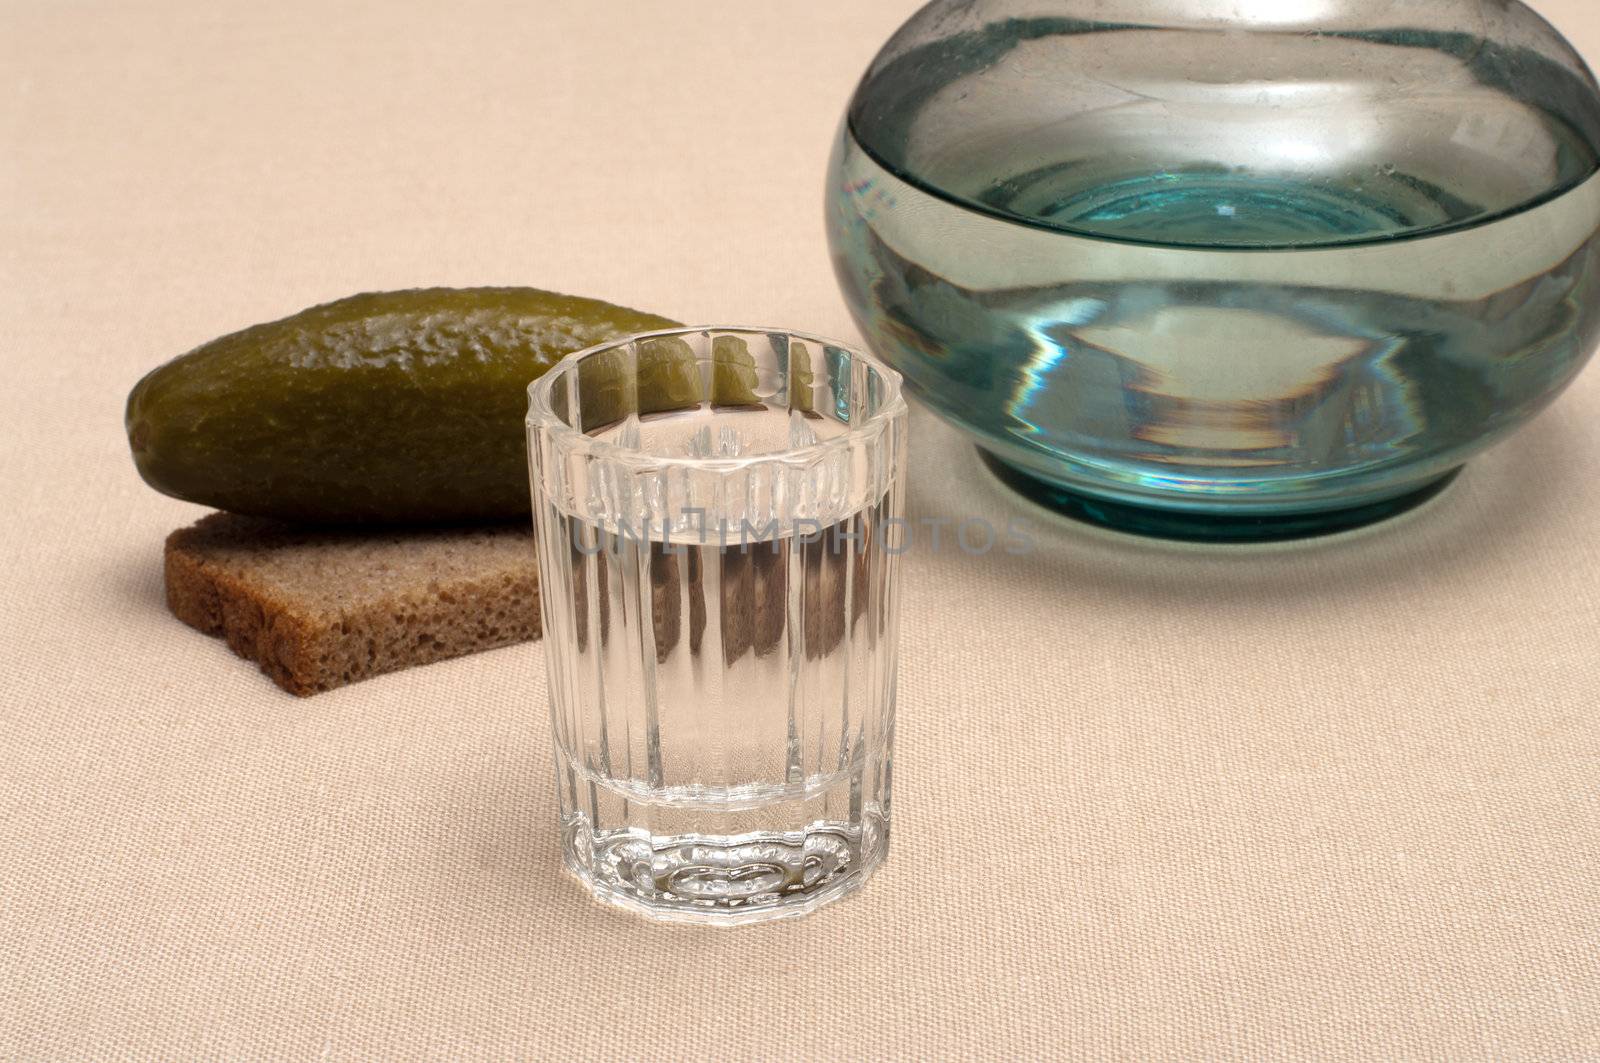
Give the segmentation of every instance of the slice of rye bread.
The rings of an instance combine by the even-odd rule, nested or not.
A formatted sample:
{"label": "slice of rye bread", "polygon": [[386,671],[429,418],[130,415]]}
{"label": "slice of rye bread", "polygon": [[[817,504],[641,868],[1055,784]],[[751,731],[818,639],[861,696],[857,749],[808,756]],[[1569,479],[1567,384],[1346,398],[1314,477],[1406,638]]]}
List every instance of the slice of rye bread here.
{"label": "slice of rye bread", "polygon": [[168,606],[180,620],[208,634],[221,636],[239,656],[254,660],[283,689],[303,697],[379,674],[537,638],[540,634],[537,569],[531,524],[372,531],[311,528],[217,512],[169,535],[165,548],[165,581]]}

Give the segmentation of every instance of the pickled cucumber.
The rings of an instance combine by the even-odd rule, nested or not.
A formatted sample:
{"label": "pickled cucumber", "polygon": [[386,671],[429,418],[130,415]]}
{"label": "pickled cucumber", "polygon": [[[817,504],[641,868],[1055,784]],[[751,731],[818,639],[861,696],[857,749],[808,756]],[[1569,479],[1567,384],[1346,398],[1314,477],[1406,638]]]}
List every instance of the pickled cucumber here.
{"label": "pickled cucumber", "polygon": [[760,404],[758,393],[759,375],[755,358],[751,353],[745,339],[731,334],[715,337],[712,344],[713,375],[712,403],[723,406],[743,406]]}
{"label": "pickled cucumber", "polygon": [[174,497],[240,513],[326,523],[408,523],[520,518],[530,511],[523,426],[527,385],[566,354],[622,334],[672,327],[666,318],[589,299],[526,288],[418,289],[357,295],[222,337],[167,363],[141,379],[129,395],[125,421],[136,466],[149,485]]}

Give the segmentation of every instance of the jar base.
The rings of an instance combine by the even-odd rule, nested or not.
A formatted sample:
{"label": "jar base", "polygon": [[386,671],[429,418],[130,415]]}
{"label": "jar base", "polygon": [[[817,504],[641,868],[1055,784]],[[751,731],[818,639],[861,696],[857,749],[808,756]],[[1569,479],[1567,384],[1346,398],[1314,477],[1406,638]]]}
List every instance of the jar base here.
{"label": "jar base", "polygon": [[1316,537],[1346,531],[1386,520],[1419,506],[1441,493],[1461,472],[1460,466],[1416,489],[1393,498],[1342,508],[1282,513],[1238,513],[1223,509],[1210,511],[1146,506],[1105,498],[1045,481],[979,448],[983,462],[1003,484],[1032,501],[1074,519],[1121,532],[1155,538],[1197,542],[1242,543],[1267,542]]}

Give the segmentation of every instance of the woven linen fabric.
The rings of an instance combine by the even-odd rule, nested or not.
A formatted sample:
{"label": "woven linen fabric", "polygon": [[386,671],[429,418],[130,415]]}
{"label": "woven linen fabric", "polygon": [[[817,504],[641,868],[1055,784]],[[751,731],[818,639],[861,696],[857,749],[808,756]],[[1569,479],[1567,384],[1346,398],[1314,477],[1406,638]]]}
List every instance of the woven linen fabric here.
{"label": "woven linen fabric", "polygon": [[[520,282],[603,297],[691,321],[770,324],[856,337],[832,278],[819,216],[826,154],[853,82],[913,1],[488,3],[11,2],[0,6],[0,384],[0,1060],[996,1059],[1600,1060],[1600,491],[1600,370],[1422,510],[1367,531],[1304,544],[1226,549],[1136,541],[1051,518],[999,489],[957,435],[920,411],[913,419],[913,519],[1021,521],[1037,548],[1025,555],[917,548],[907,555],[893,853],[867,890],[810,918],[729,932],[658,927],[595,904],[559,869],[543,659],[536,644],[439,664],[298,701],[164,610],[161,539],[204,511],[150,492],[134,475],[120,424],[125,393],[146,369],[213,336],[362,289]],[[1600,13],[1585,0],[1545,0],[1541,8],[1592,54],[1600,54]]]}

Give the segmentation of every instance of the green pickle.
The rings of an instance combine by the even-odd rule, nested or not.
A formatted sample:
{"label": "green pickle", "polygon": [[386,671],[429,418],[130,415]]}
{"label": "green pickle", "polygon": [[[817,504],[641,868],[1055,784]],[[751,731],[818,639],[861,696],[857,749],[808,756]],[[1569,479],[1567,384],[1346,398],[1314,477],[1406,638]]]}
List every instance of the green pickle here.
{"label": "green pickle", "polygon": [[722,335],[712,337],[709,381],[694,347],[684,336],[666,336],[643,339],[636,346],[631,372],[629,356],[619,350],[588,357],[579,369],[582,429],[591,432],[616,423],[635,410],[642,416],[690,409],[708,401],[715,406],[760,406],[758,365],[743,337]]}
{"label": "green pickle", "polygon": [[789,408],[810,414],[815,414],[815,391],[816,376],[812,366],[810,347],[801,342],[795,341],[789,345],[788,370],[790,401]]}
{"label": "green pickle", "polygon": [[[240,513],[323,523],[411,523],[523,518],[529,511],[524,434],[527,385],[566,355],[620,335],[674,326],[666,318],[594,300],[525,288],[415,289],[353,296],[219,338],[156,369],[138,382],[128,398],[126,425],[136,466],[149,485],[174,497]],[[700,400],[699,371],[685,341],[666,337],[650,360],[640,356],[638,396],[663,411]],[[731,353],[715,360],[714,391],[743,396],[754,382],[754,366]],[[618,370],[614,401],[621,409],[625,376]]]}
{"label": "green pickle", "polygon": [[756,361],[743,338],[731,335],[715,336],[712,345],[713,377],[712,404],[722,406],[752,406],[762,404],[757,392],[759,377]]}

